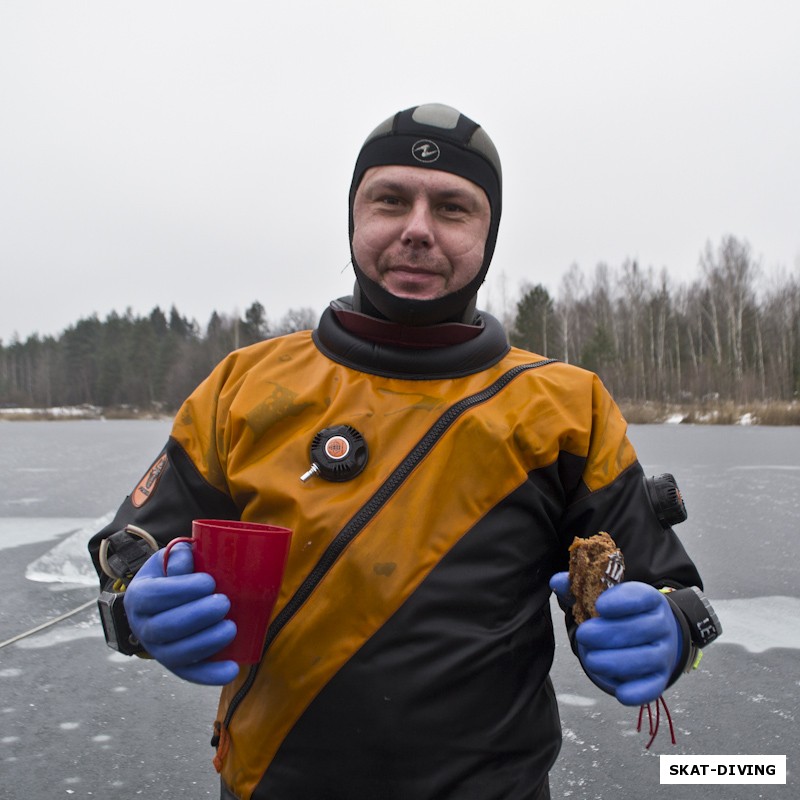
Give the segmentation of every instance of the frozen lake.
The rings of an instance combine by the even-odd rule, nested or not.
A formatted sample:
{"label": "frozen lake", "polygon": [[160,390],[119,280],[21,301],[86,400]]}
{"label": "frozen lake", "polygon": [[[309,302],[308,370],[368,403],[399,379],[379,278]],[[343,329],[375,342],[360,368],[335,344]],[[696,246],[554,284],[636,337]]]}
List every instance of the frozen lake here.
{"label": "frozen lake", "polygon": [[[690,516],[677,530],[700,569],[725,633],[708,651],[698,672],[681,680],[667,695],[679,742],[673,748],[665,734],[646,752],[646,736],[636,733],[636,712],[597,692],[580,671],[556,617],[558,644],[553,678],[561,703],[564,747],[551,777],[553,798],[672,798],[789,797],[787,786],[750,786],[745,795],[728,786],[685,786],[678,790],[659,785],[658,754],[787,754],[788,783],[793,784],[800,741],[796,723],[800,685],[800,570],[797,538],[800,531],[800,428],[669,426],[633,426],[630,434],[648,474],[670,471],[678,478]],[[95,609],[87,609],[48,629],[0,649],[0,799],[83,797],[216,797],[217,791],[209,743],[217,691],[184,683],[151,662],[119,656],[105,647]],[[94,574],[86,557],[85,542],[130,490],[154,458],[168,435],[170,423],[151,421],[3,422],[0,428],[0,643],[87,602],[96,595]]]}

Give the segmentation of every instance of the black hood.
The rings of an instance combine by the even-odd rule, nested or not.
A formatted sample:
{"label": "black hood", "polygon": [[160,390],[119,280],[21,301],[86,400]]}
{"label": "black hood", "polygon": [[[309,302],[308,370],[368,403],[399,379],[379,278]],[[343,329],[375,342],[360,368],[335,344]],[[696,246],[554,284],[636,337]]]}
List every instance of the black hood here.
{"label": "black hood", "polygon": [[[430,325],[448,321],[470,321],[474,310],[478,290],[484,281],[494,252],[501,213],[502,197],[502,180],[499,156],[490,138],[478,124],[451,107],[438,104],[428,104],[401,111],[378,126],[365,141],[357,159],[349,195],[349,230],[351,257],[357,281],[356,298],[361,311],[407,325]],[[484,260],[478,273],[466,286],[440,298],[421,300],[396,297],[367,276],[358,264],[352,249],[354,227],[353,206],[357,189],[366,171],[372,166],[396,165],[428,168],[452,173],[468,179],[483,189],[489,201],[491,213],[490,226],[484,250]]]}

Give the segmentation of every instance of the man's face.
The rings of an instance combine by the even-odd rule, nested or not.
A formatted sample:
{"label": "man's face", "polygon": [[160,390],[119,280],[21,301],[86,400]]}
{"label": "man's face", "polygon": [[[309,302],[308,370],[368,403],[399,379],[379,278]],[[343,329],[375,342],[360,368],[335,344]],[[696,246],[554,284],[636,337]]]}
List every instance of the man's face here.
{"label": "man's face", "polygon": [[490,225],[490,206],[485,192],[469,180],[447,172],[418,167],[388,165],[369,168],[357,189],[353,207],[354,229],[352,244],[355,259],[365,274],[395,296],[416,299],[435,299],[462,288],[474,278],[482,266],[486,240]]}

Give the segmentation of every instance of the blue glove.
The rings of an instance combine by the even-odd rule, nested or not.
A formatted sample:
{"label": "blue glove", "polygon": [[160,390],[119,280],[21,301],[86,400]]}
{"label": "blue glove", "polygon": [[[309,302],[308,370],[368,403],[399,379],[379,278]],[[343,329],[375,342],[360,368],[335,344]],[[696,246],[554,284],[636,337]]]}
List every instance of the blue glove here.
{"label": "blue glove", "polygon": [[132,632],[150,655],[181,678],[197,683],[211,685],[225,685],[237,676],[240,667],[233,661],[206,661],[232,641],[236,633],[236,625],[232,620],[224,619],[230,608],[230,600],[224,594],[214,594],[215,582],[210,574],[193,572],[193,552],[188,544],[178,543],[170,553],[167,578],[163,570],[163,550],[153,554],[134,577],[124,594],[124,606]]}
{"label": "blue glove", "polygon": [[[579,658],[587,674],[598,686],[616,697],[622,704],[634,706],[655,701],[665,689],[682,656],[683,638],[680,625],[664,595],[649,584],[631,581],[622,583],[603,592],[596,601],[596,610],[600,616],[587,620],[578,626],[576,636]],[[553,575],[550,586],[563,602],[570,602],[568,572]]]}

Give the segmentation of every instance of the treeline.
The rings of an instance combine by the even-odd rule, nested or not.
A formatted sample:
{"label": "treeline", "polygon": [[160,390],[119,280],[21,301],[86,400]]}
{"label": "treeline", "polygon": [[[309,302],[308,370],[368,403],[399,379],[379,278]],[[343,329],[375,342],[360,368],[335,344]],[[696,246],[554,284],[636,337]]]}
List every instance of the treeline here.
{"label": "treeline", "polygon": [[726,236],[715,250],[709,243],[700,257],[700,277],[689,285],[673,286],[666,271],[643,270],[635,261],[626,261],[616,270],[600,264],[589,278],[575,265],[564,275],[556,299],[541,285],[525,287],[510,321],[512,341],[522,347],[597,371],[616,398],[633,403],[652,402],[696,405],[710,400],[747,404],[772,401],[789,402],[800,397],[800,282],[795,275],[773,276],[771,285],[762,285],[762,271],[748,243]]}
{"label": "treeline", "polygon": [[[615,268],[600,264],[589,277],[574,265],[563,277],[555,297],[542,285],[525,284],[507,308],[492,310],[502,318],[513,344],[596,371],[620,402],[673,404],[791,402],[800,397],[800,282],[795,274],[773,277],[771,286],[763,286],[761,269],[748,244],[728,236],[715,249],[709,244],[700,257],[700,276],[689,285],[673,285],[667,272],[641,268],[634,260]],[[0,405],[44,407],[87,404],[105,407],[121,406],[172,411],[229,351],[269,337],[315,327],[318,313],[308,308],[289,311],[279,323],[270,326],[263,306],[255,301],[242,317],[213,314],[204,330],[173,307],[167,315],[158,307],[145,317],[112,313],[102,321],[96,316],[81,320],[57,337],[30,336],[25,342],[0,343]]]}
{"label": "treeline", "polygon": [[269,324],[262,304],[254,301],[242,318],[213,313],[203,332],[195,321],[186,319],[174,306],[167,315],[157,306],[148,316],[135,316],[129,311],[123,315],[113,312],[102,321],[96,316],[80,320],[57,337],[31,336],[24,342],[15,341],[6,346],[0,345],[0,405],[9,406],[50,407],[56,406],[89,405],[174,411],[195,387],[225,355],[235,349],[273,336],[314,327],[317,320],[317,313],[307,308],[289,311],[275,327]]}

